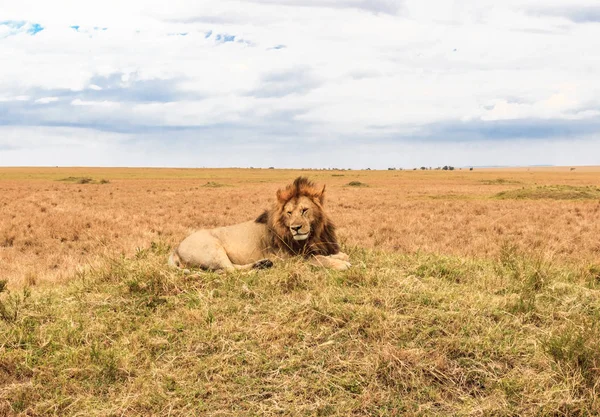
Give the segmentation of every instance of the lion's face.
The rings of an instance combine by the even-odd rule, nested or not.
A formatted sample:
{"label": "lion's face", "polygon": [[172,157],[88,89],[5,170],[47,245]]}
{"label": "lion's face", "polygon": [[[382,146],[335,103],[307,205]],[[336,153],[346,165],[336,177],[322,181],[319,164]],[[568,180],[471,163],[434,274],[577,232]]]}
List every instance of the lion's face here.
{"label": "lion's face", "polygon": [[299,241],[308,239],[313,228],[312,226],[316,221],[319,208],[311,199],[305,196],[300,196],[285,203],[282,209],[282,221],[289,230],[294,240]]}
{"label": "lion's face", "polygon": [[335,226],[324,211],[325,187],[320,188],[304,177],[297,177],[293,183],[276,192],[277,202],[271,210],[264,213],[255,220],[258,223],[266,224],[269,235],[269,243],[275,248],[291,254],[307,256],[316,255],[329,255],[339,253],[339,247],[335,232]]}

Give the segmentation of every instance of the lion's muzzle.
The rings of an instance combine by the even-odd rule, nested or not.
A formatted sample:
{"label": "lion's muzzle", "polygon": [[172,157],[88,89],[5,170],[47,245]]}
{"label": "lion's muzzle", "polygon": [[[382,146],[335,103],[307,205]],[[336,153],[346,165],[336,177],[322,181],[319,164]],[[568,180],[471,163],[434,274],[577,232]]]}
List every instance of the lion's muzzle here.
{"label": "lion's muzzle", "polygon": [[290,229],[294,240],[300,241],[305,240],[308,238],[310,230],[303,232],[302,229],[303,226],[299,225],[301,226],[290,226]]}

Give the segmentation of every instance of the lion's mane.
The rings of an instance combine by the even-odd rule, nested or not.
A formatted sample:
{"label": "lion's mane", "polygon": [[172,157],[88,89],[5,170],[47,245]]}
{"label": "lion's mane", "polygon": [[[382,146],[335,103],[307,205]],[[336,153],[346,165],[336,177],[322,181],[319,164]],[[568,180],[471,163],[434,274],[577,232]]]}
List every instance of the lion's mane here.
{"label": "lion's mane", "polygon": [[[304,177],[298,177],[293,183],[277,192],[277,202],[273,208],[262,213],[254,222],[267,225],[269,235],[267,239],[272,248],[281,250],[294,255],[300,255],[307,257],[314,255],[322,255],[326,256],[336,254],[340,251],[335,231],[335,226],[323,209],[325,187],[318,189],[315,184]],[[294,240],[285,223],[284,207],[286,203],[302,196],[310,198],[316,206],[309,238],[303,241]]]}

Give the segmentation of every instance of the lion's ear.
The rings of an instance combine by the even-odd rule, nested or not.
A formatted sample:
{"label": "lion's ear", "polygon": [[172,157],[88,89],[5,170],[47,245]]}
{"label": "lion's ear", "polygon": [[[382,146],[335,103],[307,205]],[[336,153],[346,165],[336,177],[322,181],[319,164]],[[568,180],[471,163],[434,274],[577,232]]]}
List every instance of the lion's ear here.
{"label": "lion's ear", "polygon": [[284,190],[280,189],[278,189],[276,193],[276,196],[279,202],[284,203],[285,203],[285,201]]}
{"label": "lion's ear", "polygon": [[318,196],[319,201],[322,206],[324,204],[325,194],[326,186],[324,185],[319,195]]}

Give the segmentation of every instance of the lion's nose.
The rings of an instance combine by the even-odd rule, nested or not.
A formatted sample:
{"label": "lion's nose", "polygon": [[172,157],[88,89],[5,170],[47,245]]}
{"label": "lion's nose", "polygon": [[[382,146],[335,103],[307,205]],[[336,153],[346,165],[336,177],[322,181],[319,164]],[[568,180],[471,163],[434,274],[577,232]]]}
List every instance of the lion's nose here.
{"label": "lion's nose", "polygon": [[301,226],[290,226],[290,229],[294,230],[292,231],[298,232],[301,228],[303,226],[299,225]]}

